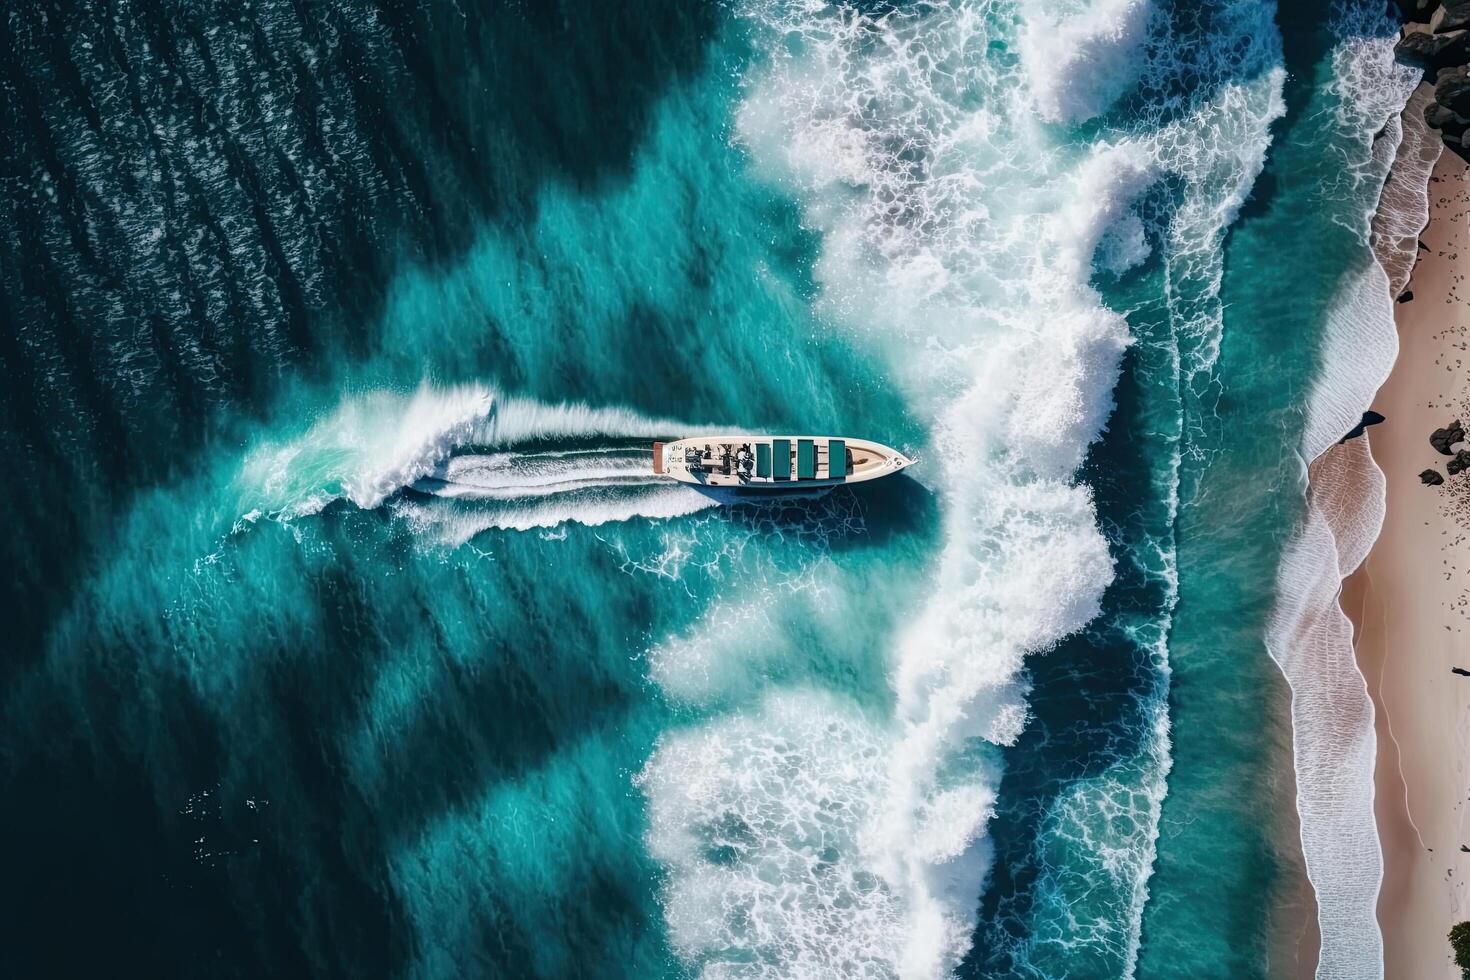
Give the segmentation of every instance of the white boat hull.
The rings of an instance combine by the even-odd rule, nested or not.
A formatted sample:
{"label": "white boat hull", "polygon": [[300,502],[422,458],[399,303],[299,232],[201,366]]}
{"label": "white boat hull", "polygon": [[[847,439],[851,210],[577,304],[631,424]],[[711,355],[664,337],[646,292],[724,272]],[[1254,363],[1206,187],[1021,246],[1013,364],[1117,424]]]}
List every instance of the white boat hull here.
{"label": "white boat hull", "polygon": [[653,445],[653,473],[700,487],[765,491],[809,491],[870,481],[899,472],[914,462],[903,454],[882,444],[860,439],[806,435],[774,436],[735,434],[697,437]]}

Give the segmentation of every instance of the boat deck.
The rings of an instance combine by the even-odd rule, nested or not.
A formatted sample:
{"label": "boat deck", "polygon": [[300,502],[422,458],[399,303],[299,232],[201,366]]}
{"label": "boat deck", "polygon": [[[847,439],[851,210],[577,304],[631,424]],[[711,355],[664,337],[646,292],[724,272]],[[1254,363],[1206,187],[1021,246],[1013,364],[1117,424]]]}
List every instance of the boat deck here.
{"label": "boat deck", "polygon": [[895,450],[865,440],[809,436],[740,436],[699,437],[654,445],[653,473],[700,486],[759,489],[781,489],[827,486],[863,481],[898,471],[913,462]]}

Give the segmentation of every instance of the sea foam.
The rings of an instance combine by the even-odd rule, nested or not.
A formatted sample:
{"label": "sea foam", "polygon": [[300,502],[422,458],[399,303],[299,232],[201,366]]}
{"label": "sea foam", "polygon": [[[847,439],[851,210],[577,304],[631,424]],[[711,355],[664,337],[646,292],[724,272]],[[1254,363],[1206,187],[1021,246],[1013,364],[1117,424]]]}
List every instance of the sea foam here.
{"label": "sea foam", "polygon": [[1021,36],[1021,52],[1037,108],[1048,121],[1076,123],[1093,118],[1108,108],[1136,79],[1153,9],[1147,0],[1103,0],[1089,5],[1036,5],[1029,9]]}
{"label": "sea foam", "polygon": [[903,904],[888,881],[873,872],[861,838],[884,780],[886,737],[883,727],[864,718],[855,706],[827,693],[788,691],[771,694],[757,712],[731,716],[664,737],[637,782],[650,801],[648,850],[670,873],[663,900],[672,946],[709,977],[785,978],[828,977],[881,978],[891,976],[903,937]]}

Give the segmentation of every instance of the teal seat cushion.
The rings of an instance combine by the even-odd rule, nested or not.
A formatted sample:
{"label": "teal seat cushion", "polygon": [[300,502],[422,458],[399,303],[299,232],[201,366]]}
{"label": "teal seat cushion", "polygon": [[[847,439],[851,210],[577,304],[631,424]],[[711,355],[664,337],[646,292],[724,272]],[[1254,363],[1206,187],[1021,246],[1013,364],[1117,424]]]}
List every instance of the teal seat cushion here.
{"label": "teal seat cushion", "polygon": [[828,441],[829,477],[836,479],[844,479],[848,474],[846,449],[844,440],[834,439]]}
{"label": "teal seat cushion", "polygon": [[773,466],[772,473],[775,479],[791,479],[791,452],[790,441],[786,439],[774,439],[772,443]]}
{"label": "teal seat cushion", "polygon": [[760,443],[756,445],[756,473],[758,477],[768,478],[771,474],[772,453],[770,444]]}
{"label": "teal seat cushion", "polygon": [[808,439],[798,439],[797,444],[797,479],[815,479],[815,443]]}

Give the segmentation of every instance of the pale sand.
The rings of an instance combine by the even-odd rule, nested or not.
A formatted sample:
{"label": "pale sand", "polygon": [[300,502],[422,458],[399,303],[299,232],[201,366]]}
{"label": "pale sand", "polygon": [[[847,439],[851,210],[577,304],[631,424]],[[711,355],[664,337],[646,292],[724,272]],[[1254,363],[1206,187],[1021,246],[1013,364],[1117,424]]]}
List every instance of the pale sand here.
{"label": "pale sand", "polygon": [[1448,476],[1445,488],[1423,487],[1417,475],[1431,465],[1443,474],[1445,460],[1428,445],[1428,433],[1457,417],[1470,423],[1470,357],[1466,353],[1470,259],[1470,189],[1464,161],[1447,152],[1442,155],[1429,188],[1431,220],[1421,239],[1427,245],[1408,285],[1415,298],[1395,308],[1401,350],[1392,374],[1372,404],[1388,421],[1368,431],[1373,457],[1386,475],[1386,513],[1382,532],[1363,565],[1344,584],[1341,602],[1356,627],[1356,653],[1375,705],[1378,742],[1375,811],[1386,865],[1377,913],[1383,929],[1386,978],[1459,978],[1445,936],[1452,924],[1470,916],[1470,854],[1460,849],[1470,843],[1466,750],[1470,743],[1470,678],[1451,674],[1451,666],[1470,667],[1470,478]]}

